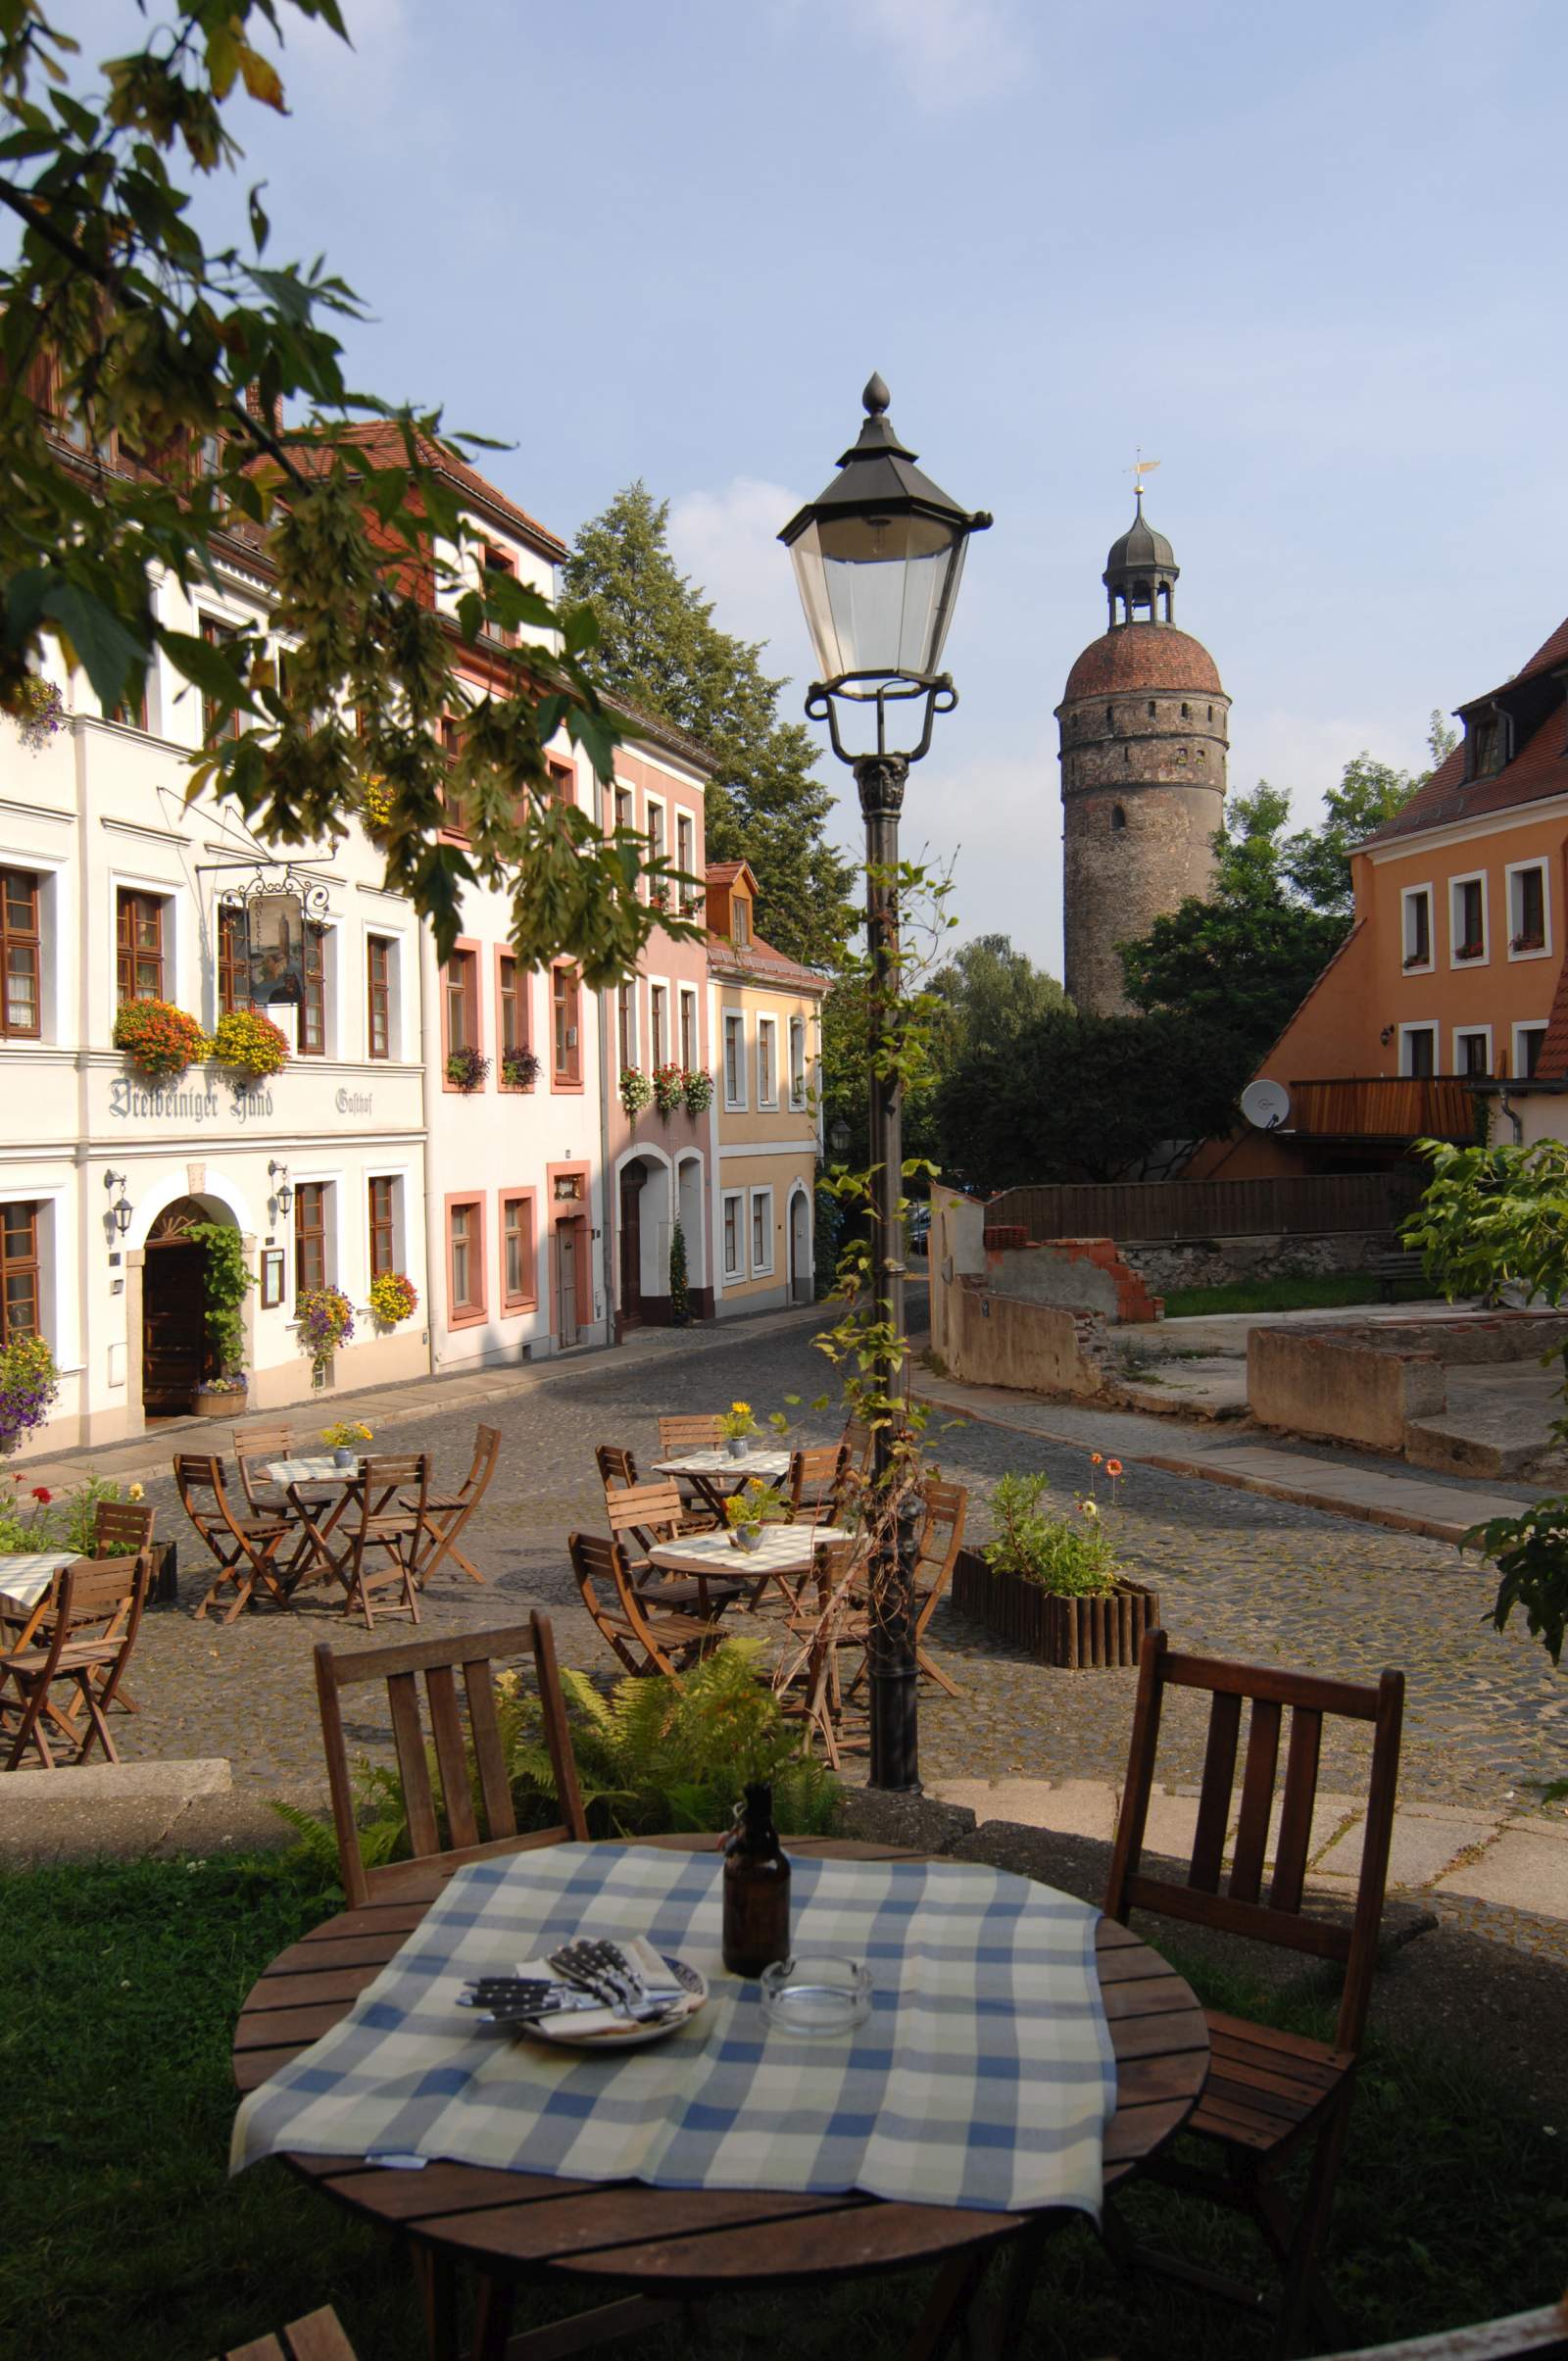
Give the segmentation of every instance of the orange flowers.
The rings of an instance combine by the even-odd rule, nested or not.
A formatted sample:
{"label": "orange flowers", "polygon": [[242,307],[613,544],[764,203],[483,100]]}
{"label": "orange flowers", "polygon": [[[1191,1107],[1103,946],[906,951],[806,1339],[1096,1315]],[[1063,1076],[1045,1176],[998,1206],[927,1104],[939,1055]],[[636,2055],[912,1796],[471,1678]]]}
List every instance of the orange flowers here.
{"label": "orange flowers", "polygon": [[1122,1463],[1115,1458],[1105,1460],[1105,1467],[1107,1476],[1113,1479],[1121,1478],[1123,1471]]}
{"label": "orange flowers", "polygon": [[1092,1465],[1097,1466],[1103,1464],[1103,1455],[1097,1451],[1092,1453]]}

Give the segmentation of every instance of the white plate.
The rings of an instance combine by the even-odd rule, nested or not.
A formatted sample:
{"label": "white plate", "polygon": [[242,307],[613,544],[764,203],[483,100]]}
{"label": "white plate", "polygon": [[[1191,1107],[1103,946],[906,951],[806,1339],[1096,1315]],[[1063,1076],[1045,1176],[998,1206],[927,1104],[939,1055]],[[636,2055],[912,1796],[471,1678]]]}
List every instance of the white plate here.
{"label": "white plate", "polygon": [[536,2020],[520,2026],[519,2031],[555,2045],[575,2047],[587,2050],[616,2050],[644,2045],[667,2038],[696,2015],[709,1998],[709,1987],[703,1973],[691,1963],[671,1954],[662,1954],[673,1974],[686,1988],[692,1998],[687,2011],[651,2024],[626,2023],[589,2032],[574,2030],[569,2015]]}

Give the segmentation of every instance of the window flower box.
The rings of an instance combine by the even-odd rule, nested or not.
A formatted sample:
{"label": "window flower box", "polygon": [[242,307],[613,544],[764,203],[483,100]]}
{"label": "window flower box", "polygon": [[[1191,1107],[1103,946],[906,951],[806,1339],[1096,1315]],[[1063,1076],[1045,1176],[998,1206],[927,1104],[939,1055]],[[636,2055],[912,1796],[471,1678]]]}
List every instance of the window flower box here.
{"label": "window flower box", "polygon": [[503,1083],[508,1089],[532,1090],[540,1071],[540,1061],[536,1054],[528,1047],[517,1047],[504,1052],[501,1060],[501,1074]]}
{"label": "window flower box", "polygon": [[704,1069],[686,1069],[682,1075],[682,1091],[688,1114],[695,1117],[705,1113],[710,1107],[713,1095],[713,1081],[711,1075]]}
{"label": "window flower box", "polygon": [[1145,1632],[1160,1624],[1159,1594],[1128,1578],[1119,1577],[1112,1592],[1099,1596],[1059,1596],[1024,1576],[992,1568],[977,1550],[962,1549],[955,1566],[951,1597],[953,1611],[978,1622],[997,1637],[1010,1641],[1050,1667],[1078,1670],[1136,1666]]}
{"label": "window flower box", "polygon": [[209,1049],[214,1062],[255,1078],[264,1078],[281,1071],[289,1060],[289,1044],[283,1031],[270,1019],[250,1008],[220,1014]]}
{"label": "window flower box", "polygon": [[684,1096],[685,1078],[682,1070],[676,1063],[665,1063],[656,1069],[652,1078],[653,1099],[660,1115],[666,1120],[681,1106]]}
{"label": "window flower box", "polygon": [[1459,960],[1472,960],[1482,959],[1486,948],[1482,941],[1463,943],[1455,951],[1455,959]]}
{"label": "window flower box", "polygon": [[1539,952],[1544,949],[1544,937],[1540,932],[1516,934],[1511,940],[1509,947],[1513,953]]}
{"label": "window flower box", "polygon": [[112,1037],[113,1043],[140,1072],[154,1079],[177,1079],[208,1053],[209,1043],[198,1020],[173,1005],[158,1000],[140,1000],[122,1003],[117,1010]]}
{"label": "window flower box", "polygon": [[1412,951],[1403,958],[1402,965],[1405,970],[1428,967],[1431,963],[1430,951]]}
{"label": "window flower box", "polygon": [[653,1102],[654,1086],[650,1079],[637,1068],[627,1067],[621,1070],[618,1086],[619,1097],[624,1112],[630,1121],[635,1122],[638,1114]]}
{"label": "window flower box", "polygon": [[447,1080],[466,1096],[481,1089],[489,1073],[491,1060],[473,1047],[463,1047],[451,1052],[446,1058],[445,1071]]}

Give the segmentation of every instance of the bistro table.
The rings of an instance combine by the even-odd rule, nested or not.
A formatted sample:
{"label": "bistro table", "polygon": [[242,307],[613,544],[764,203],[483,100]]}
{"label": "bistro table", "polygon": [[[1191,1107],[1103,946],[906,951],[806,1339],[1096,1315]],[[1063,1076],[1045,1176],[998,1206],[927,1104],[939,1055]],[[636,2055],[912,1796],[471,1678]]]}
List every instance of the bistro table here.
{"label": "bistro table", "polygon": [[[611,2302],[602,2317],[619,2333],[667,2314],[670,2302],[768,2287],[804,2290],[810,2283],[937,2264],[936,2288],[906,2351],[911,2356],[945,2350],[948,2333],[967,2314],[994,2247],[1014,2239],[1019,2256],[987,2348],[1000,2355],[1016,2349],[1041,2243],[1064,2212],[1009,2213],[877,2199],[857,2190],[834,2194],[671,2189],[631,2182],[600,2183],[433,2161],[417,2172],[371,2166],[361,2156],[288,2155],[285,2163],[357,2213],[413,2241],[435,2361],[456,2361],[456,2267],[472,2266],[489,2282],[581,2280]],[[1105,2191],[1125,2183],[1186,2122],[1202,2090],[1210,2056],[1205,2018],[1187,1983],[1117,1921],[1102,1919],[1097,1932],[1097,1968],[1117,2073],[1117,2102],[1102,2147]],[[240,2091],[254,2090],[336,2024],[406,1942],[452,1872],[434,1864],[411,1864],[409,1882],[381,1900],[338,1914],[282,1952],[250,1992],[236,2027],[232,2069]],[[792,1855],[880,1861],[924,1858],[905,1847],[834,1839],[788,1839]],[[718,1850],[716,1835],[643,1839],[667,1850]],[[486,2353],[504,2349],[506,2324],[483,2310]],[[531,2339],[511,2345],[519,2361]]]}
{"label": "bistro table", "polygon": [[751,1449],[739,1458],[720,1448],[696,1451],[654,1464],[659,1473],[690,1481],[722,1526],[725,1497],[757,1478],[771,1485],[788,1475],[792,1458],[788,1451],[770,1448]]}
{"label": "bistro table", "polygon": [[[79,1553],[69,1550],[0,1555],[0,1618],[10,1609],[24,1617],[42,1600],[60,1571],[75,1562]],[[16,1615],[5,1618],[15,1621]]]}
{"label": "bistro table", "polygon": [[755,1609],[767,1584],[775,1580],[792,1612],[798,1604],[794,1586],[785,1578],[809,1574],[816,1548],[836,1543],[846,1544],[856,1538],[845,1530],[828,1525],[813,1525],[804,1522],[763,1525],[758,1549],[746,1551],[732,1542],[728,1533],[700,1533],[655,1544],[649,1552],[649,1565],[663,1572],[693,1575],[728,1575],[751,1587],[751,1606]]}
{"label": "bistro table", "polygon": [[[303,1530],[305,1560],[297,1565],[289,1584],[289,1592],[314,1582],[340,1578],[341,1553],[331,1549],[330,1538],[362,1483],[364,1460],[357,1452],[348,1465],[340,1464],[331,1452],[300,1455],[266,1464],[266,1475],[282,1490]],[[307,1499],[306,1487],[340,1486],[336,1500]]]}

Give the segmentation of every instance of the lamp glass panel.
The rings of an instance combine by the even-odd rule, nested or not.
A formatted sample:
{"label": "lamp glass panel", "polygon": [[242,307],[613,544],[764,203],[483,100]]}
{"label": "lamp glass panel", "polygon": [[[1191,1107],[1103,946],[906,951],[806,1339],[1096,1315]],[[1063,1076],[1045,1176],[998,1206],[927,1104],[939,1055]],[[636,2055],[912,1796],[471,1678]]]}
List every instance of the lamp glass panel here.
{"label": "lamp glass panel", "polygon": [[822,678],[829,681],[851,672],[929,674],[938,668],[962,568],[966,533],[954,523],[916,515],[880,517],[854,516],[812,520],[791,546],[791,557]]}

